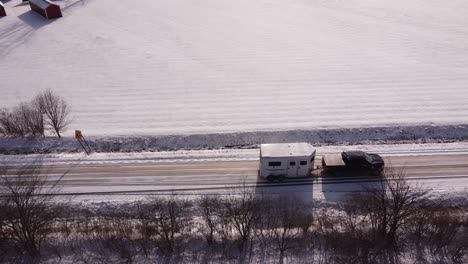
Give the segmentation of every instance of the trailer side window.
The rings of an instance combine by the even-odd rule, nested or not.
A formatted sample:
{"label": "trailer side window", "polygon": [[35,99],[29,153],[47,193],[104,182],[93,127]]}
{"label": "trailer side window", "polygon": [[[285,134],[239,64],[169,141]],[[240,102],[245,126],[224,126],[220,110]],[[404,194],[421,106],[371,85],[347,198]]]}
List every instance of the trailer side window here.
{"label": "trailer side window", "polygon": [[290,162],[289,163],[290,166],[295,166],[296,164],[296,162],[292,161]]}
{"label": "trailer side window", "polygon": [[300,165],[307,165],[307,161],[300,161]]}
{"label": "trailer side window", "polygon": [[269,161],[268,166],[274,167],[272,166],[281,166],[281,162],[270,162]]}

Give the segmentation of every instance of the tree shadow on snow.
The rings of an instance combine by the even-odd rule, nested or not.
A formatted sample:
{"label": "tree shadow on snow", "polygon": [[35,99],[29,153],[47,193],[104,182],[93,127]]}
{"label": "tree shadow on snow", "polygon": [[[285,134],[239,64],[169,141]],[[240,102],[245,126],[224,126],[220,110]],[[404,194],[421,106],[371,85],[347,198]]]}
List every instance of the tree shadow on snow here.
{"label": "tree shadow on snow", "polygon": [[16,7],[28,5],[30,4],[27,2],[22,2],[18,4],[17,4],[14,6],[12,7]]}
{"label": "tree shadow on snow", "polygon": [[[80,3],[82,7],[83,6],[87,3],[86,2],[85,0],[77,0],[77,1],[73,3],[63,7],[61,7],[62,12],[64,12],[68,9],[76,7],[77,7]],[[58,2],[60,1],[56,1],[54,2]]]}
{"label": "tree shadow on snow", "polygon": [[34,30],[29,27],[23,23],[18,22],[10,26],[6,26],[0,29],[0,55],[6,54],[14,47],[18,46],[24,39],[28,35]]}

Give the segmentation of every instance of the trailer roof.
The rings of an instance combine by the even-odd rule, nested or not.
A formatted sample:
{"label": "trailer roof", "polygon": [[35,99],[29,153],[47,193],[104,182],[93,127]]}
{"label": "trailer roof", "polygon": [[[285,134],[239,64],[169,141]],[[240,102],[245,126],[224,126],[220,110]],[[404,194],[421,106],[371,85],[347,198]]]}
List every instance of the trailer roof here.
{"label": "trailer roof", "polygon": [[280,157],[301,156],[311,156],[315,149],[311,144],[307,143],[276,143],[274,144],[261,144],[260,148],[261,152],[261,157]]}

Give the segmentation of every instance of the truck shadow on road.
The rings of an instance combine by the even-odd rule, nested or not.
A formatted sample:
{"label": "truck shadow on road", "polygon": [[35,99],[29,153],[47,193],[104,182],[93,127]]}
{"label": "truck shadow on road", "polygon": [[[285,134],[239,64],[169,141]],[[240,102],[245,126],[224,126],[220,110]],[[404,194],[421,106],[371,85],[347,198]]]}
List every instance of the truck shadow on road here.
{"label": "truck shadow on road", "polygon": [[255,194],[257,198],[260,198],[268,196],[276,198],[283,198],[288,199],[293,198],[306,204],[311,204],[318,201],[330,203],[340,203],[354,194],[363,192],[370,189],[377,190],[383,190],[385,185],[381,176],[366,176],[361,174],[339,175],[333,175],[327,174],[322,171],[315,171],[311,177],[303,178],[287,179],[281,182],[270,182],[263,178],[258,176],[255,187]]}
{"label": "truck shadow on road", "polygon": [[332,175],[322,172],[320,175],[320,184],[317,185],[322,189],[316,191],[323,195],[323,198],[326,202],[339,203],[347,199],[354,194],[360,193],[369,190],[383,190],[385,187],[382,176],[371,176],[363,175],[358,173],[354,173],[346,175]]}

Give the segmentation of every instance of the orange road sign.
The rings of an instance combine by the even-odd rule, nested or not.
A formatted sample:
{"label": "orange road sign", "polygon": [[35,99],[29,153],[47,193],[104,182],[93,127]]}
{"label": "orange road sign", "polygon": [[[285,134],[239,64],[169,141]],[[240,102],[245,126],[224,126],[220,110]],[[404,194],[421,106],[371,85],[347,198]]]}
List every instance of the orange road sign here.
{"label": "orange road sign", "polygon": [[81,140],[83,137],[81,130],[75,130],[75,138],[79,140]]}

